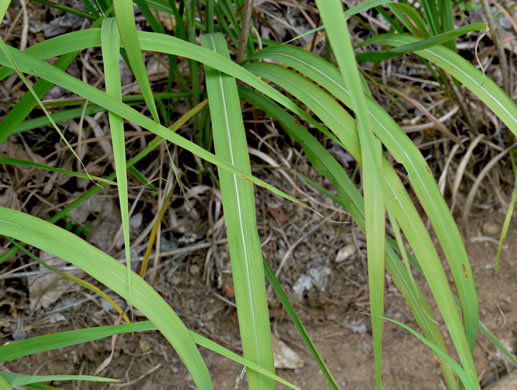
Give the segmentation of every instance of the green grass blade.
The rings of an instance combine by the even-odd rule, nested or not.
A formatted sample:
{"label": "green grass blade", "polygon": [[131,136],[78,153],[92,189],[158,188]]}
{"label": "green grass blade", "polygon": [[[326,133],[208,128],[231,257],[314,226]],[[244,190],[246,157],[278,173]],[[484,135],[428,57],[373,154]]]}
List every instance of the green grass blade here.
{"label": "green grass blade", "polygon": [[[304,207],[308,206],[276,188],[257,178],[246,173],[239,168],[235,167],[183,137],[170,131],[170,130],[135,110],[93,87],[53,67],[53,66],[37,60],[23,52],[13,48],[8,48],[11,53],[28,73],[35,74],[51,81],[87,99],[128,120],[132,121],[175,144],[197,155],[201,158],[224,169],[250,180],[257,185],[266,188],[276,194]],[[201,53],[204,60],[209,63],[214,63],[217,67],[226,69],[244,78],[288,105],[306,117],[308,116],[286,97],[251,74],[222,56],[208,50],[175,39],[172,41],[181,42],[180,46],[196,48],[190,54],[197,57]],[[0,53],[0,63],[6,65],[10,62]],[[220,61],[221,57],[226,61]],[[167,50],[165,45],[162,49]],[[166,37],[168,41],[171,37]]]}
{"label": "green grass blade", "polygon": [[89,176],[83,173],[79,172],[71,171],[59,168],[53,167],[48,165],[36,163],[31,161],[23,160],[7,157],[0,156],[0,164],[28,167],[49,171],[61,173],[80,178],[89,180],[91,178],[98,182],[107,184],[112,185],[117,185],[117,183],[111,180],[95,176]]}
{"label": "green grass blade", "polygon": [[[274,367],[261,247],[256,224],[256,214],[253,187],[250,182],[224,170],[219,170],[221,192],[229,245],[242,345],[245,357],[273,373]],[[233,166],[237,166],[247,173],[251,173],[247,144],[235,79],[211,68],[205,66],[206,83],[207,87],[216,155]],[[229,57],[225,41],[221,34],[201,35],[201,42],[203,46]],[[248,375],[250,389],[275,389],[275,383],[268,378],[251,371]]]}
{"label": "green grass blade", "polygon": [[97,327],[67,331],[32,337],[27,339],[0,346],[0,362],[5,362],[32,355],[37,353],[46,352],[85,343],[118,334],[157,330],[157,328],[151,321],[141,321],[128,324]]}
{"label": "green grass blade", "polygon": [[[34,337],[5,345],[0,347],[0,362],[8,361],[31,355],[37,353],[45,352],[68,347],[93,341],[119,334],[157,330],[157,327],[150,321],[141,321],[133,323],[120,325],[96,327],[91,328],[74,330]],[[283,384],[296,390],[300,390],[299,388],[246,359],[241,357],[206,338],[192,331],[190,333],[194,341],[199,345],[211,350],[244,366],[261,373]]]}
{"label": "green grass blade", "polygon": [[[0,143],[3,143],[7,137],[15,132],[15,130],[31,111],[38,102],[29,90],[17,104],[5,117],[0,124]],[[32,87],[39,99],[43,98],[48,92],[52,88],[53,84],[45,80],[38,80]],[[78,52],[70,52],[59,58],[54,64],[57,68],[64,70],[68,68],[78,54]],[[99,18],[90,28],[95,28],[99,26],[103,18]]]}
{"label": "green grass blade", "polygon": [[[316,184],[303,177],[308,183],[343,206],[352,216],[364,233],[365,224],[363,199],[360,193],[348,177],[344,169],[316,139],[287,112],[266,97],[246,88],[240,88],[240,94],[255,106],[265,111],[271,117],[279,120],[282,126],[295,141],[299,142],[314,167],[332,182],[338,194],[337,198]],[[386,250],[386,266],[394,281],[402,293],[415,318],[427,337],[446,351],[447,349],[437,322],[423,293],[415,284],[407,270],[401,263],[393,249],[397,245],[388,238]],[[449,389],[459,389],[454,372],[439,358],[444,376]],[[405,198],[401,198],[402,204],[406,205]],[[418,264],[414,262],[415,266],[421,271]]]}
{"label": "green grass blade", "polygon": [[[5,134],[3,131],[4,121],[0,122],[0,133],[2,137],[6,137],[12,134],[18,134],[29,130],[38,129],[42,127],[50,125],[50,119],[46,116],[41,116],[39,117],[23,121],[17,126],[10,126],[7,121],[5,125],[13,128]],[[85,110],[81,107],[56,112],[50,115],[53,121],[57,123],[72,119],[79,118],[83,115],[91,115],[105,111],[105,109],[96,105],[89,104]],[[6,121],[8,115],[15,110],[13,109],[8,114],[5,119]]]}
{"label": "green grass blade", "polygon": [[342,4],[340,0],[317,0],[316,2],[343,79],[348,87],[357,92],[352,97],[352,103],[351,107],[355,114],[360,143],[363,166],[363,180],[365,211],[365,232],[367,243],[368,267],[370,298],[374,344],[374,356],[376,372],[376,388],[380,390],[381,384],[382,339],[383,326],[384,302],[385,206],[383,194],[383,181],[381,177],[381,144],[375,137],[371,129],[370,118],[367,111],[363,86],[356,63],[347,24],[344,19]]}
{"label": "green grass blade", "polygon": [[[476,336],[478,319],[478,312],[477,295],[470,265],[460,234],[448,207],[422,155],[414,144],[391,117],[373,100],[367,99],[368,108],[375,133],[397,161],[403,164],[408,173],[409,179],[420,201],[431,221],[451,268],[461,301],[467,336],[470,347],[473,348]],[[266,49],[255,56],[272,59],[287,64],[321,85],[348,107],[351,103],[351,94],[342,81],[338,70],[332,65],[323,59],[301,49],[286,46],[279,48]],[[354,144],[348,144],[347,148],[352,155],[356,155],[357,149]]]}
{"label": "green grass blade", "polygon": [[[102,184],[98,184],[100,185],[94,186],[49,219],[49,222],[54,223],[65,217],[72,210],[99,191],[104,188]],[[171,125],[169,129],[174,132],[178,130],[183,125],[194,116],[200,112],[207,105],[207,100],[204,101],[184,114],[176,121]],[[144,158],[165,140],[161,137],[157,137],[149,143],[145,149],[141,151],[127,162],[127,166],[130,168]],[[2,263],[17,252],[18,248],[11,248],[1,255],[0,256],[0,265]],[[113,180],[116,176],[116,171],[107,177],[107,180]]]}
{"label": "green grass blade", "polygon": [[[313,120],[302,110],[288,98],[227,58],[204,48],[171,36],[160,34],[138,31],[137,35],[142,49],[152,51],[181,56],[203,63],[238,79],[259,90],[317,127],[317,122]],[[89,29],[66,34],[42,42],[27,49],[23,54],[30,54],[30,59],[27,55],[24,59],[39,67],[28,69],[28,74],[47,75],[47,71],[42,73],[39,68],[44,65],[38,61],[62,55],[69,52],[100,46],[100,29]],[[0,81],[14,72],[9,69],[3,67],[0,71]],[[0,52],[0,64],[8,67],[9,63]],[[13,56],[23,56],[20,52],[13,48],[10,48]]]}
{"label": "green grass blade", "polygon": [[0,234],[18,240],[22,240],[28,244],[48,252],[77,266],[128,301],[150,319],[168,340],[186,365],[198,387],[202,389],[213,389],[207,368],[188,330],[177,315],[152,287],[134,273],[130,273],[132,289],[131,295],[128,293],[127,272],[124,266],[111,257],[70,232],[55,226],[48,222],[21,212],[0,207]]}
{"label": "green grass blade", "polygon": [[[387,186],[386,197],[391,191],[393,199],[392,203],[396,209],[396,216],[417,257],[442,314],[446,320],[446,324],[462,361],[473,367],[472,358],[460,317],[457,311],[454,299],[438,255],[422,221],[407,192],[391,166],[384,159],[383,174]],[[267,63],[252,63],[247,68],[279,85],[304,103],[331,128],[343,142],[345,149],[355,157],[361,165],[360,151],[356,134],[354,134],[354,122],[344,109],[327,94],[307,80],[293,72],[276,65]],[[470,296],[466,288],[463,293],[467,292],[466,297],[473,306],[477,309],[477,301],[475,297],[475,288]],[[465,254],[466,265],[459,264],[461,276],[465,275],[463,270],[469,270],[468,260]],[[460,239],[455,244],[454,251],[460,255],[462,248]],[[436,185],[430,174],[426,174],[432,184]],[[448,229],[445,234],[454,234],[455,230]],[[423,188],[424,194],[434,188],[430,185],[430,189]],[[379,114],[377,120],[386,120],[383,116]],[[415,159],[421,154],[409,155]],[[446,216],[441,216],[438,222],[442,222]],[[408,144],[406,153],[412,149]],[[477,330],[477,316],[474,323]],[[478,314],[475,309],[473,313]],[[410,145],[415,146],[409,141]]]}
{"label": "green grass blade", "polygon": [[[393,0],[367,0],[348,9],[343,13],[346,18],[351,17],[360,13],[379,6],[391,3],[393,3]],[[326,27],[321,26],[303,33],[283,43],[284,44],[288,44],[303,37],[322,30]]]}
{"label": "green grass blade", "polygon": [[[131,291],[131,280],[130,276],[131,270],[129,219],[127,169],[125,148],[124,129],[123,119],[119,116],[109,111],[109,122],[112,140],[113,152],[118,188],[119,201],[123,233],[127,272],[128,287]],[[120,39],[117,27],[117,21],[113,18],[107,18],[103,21],[101,35],[101,42],[106,90],[106,93],[122,104],[121,80],[119,63],[120,53]]]}
{"label": "green grass blade", "polygon": [[[288,98],[247,71],[241,66],[218,54],[171,36],[144,32],[138,32],[141,47],[145,50],[154,51],[174,55],[180,55],[208,65],[218,70],[236,78],[259,90],[295,113],[313,125],[321,131],[325,132],[324,128]],[[49,77],[57,77],[56,73],[51,76],[46,72],[41,73],[42,66],[49,70],[43,63],[36,61],[40,59],[46,59],[73,51],[100,46],[100,32],[95,29],[90,29],[71,33],[47,40],[28,48],[23,54],[31,54],[24,59],[34,65],[27,68],[29,73],[45,74],[44,78]],[[0,80],[13,72],[3,67],[0,71]],[[3,59],[0,52],[0,64],[6,65],[9,63]],[[17,49],[11,48],[14,54]],[[76,88],[78,80],[74,80]],[[80,85],[86,85],[79,82]],[[78,89],[90,88],[86,87]]]}
{"label": "green grass blade", "polygon": [[159,122],[159,117],[147,73],[141,50],[137,33],[133,8],[133,0],[113,0],[115,14],[120,32],[120,36],[123,42],[132,71],[140,87],[145,100],[153,118],[157,122]]}
{"label": "green grass blade", "polygon": [[[440,31],[439,20],[439,16],[437,8],[436,0],[422,0],[422,9],[427,21],[427,23],[430,27],[433,34],[438,34]],[[411,6],[407,6],[408,8]]]}
{"label": "green grass blade", "polygon": [[[441,20],[441,32],[448,32],[454,30],[454,20],[455,16],[453,10],[453,3],[448,0],[438,0],[439,16]],[[448,41],[447,46],[451,51],[456,51],[456,45],[455,41]]]}
{"label": "green grass blade", "polygon": [[12,388],[6,380],[2,377],[0,377],[0,390],[12,390]]}
{"label": "green grass blade", "polygon": [[[409,32],[415,36],[422,36],[422,34],[424,38],[431,36],[425,27],[425,24],[416,10],[409,6],[403,3],[396,3],[394,4],[389,4],[388,7],[395,17]],[[400,10],[405,6],[405,5],[407,6],[403,9],[407,12],[405,13]],[[415,27],[416,24],[419,28]],[[420,34],[418,33],[420,28]]]}
{"label": "green grass blade", "polygon": [[395,320],[387,318],[383,318],[386,320],[396,324],[401,327],[405,329],[412,334],[429,347],[438,355],[442,357],[454,370],[457,374],[460,379],[467,390],[474,390],[479,388],[479,384],[474,383],[468,373],[453,359],[444,351],[436,345],[432,343],[420,334],[409,327]]}
{"label": "green grass blade", "polygon": [[[486,23],[475,23],[450,31],[436,35],[430,37],[413,43],[397,47],[386,52],[371,52],[359,53],[356,58],[358,62],[364,62],[379,61],[395,57],[406,53],[424,49],[445,43],[447,43],[469,32],[477,31],[486,29]],[[369,40],[365,40],[359,45],[362,46],[370,44]]]}
{"label": "green grass blade", "polygon": [[35,100],[48,118],[54,128],[70,151],[79,162],[86,172],[86,168],[79,157],[57,125],[53,120],[50,115],[46,108],[39,97],[37,93],[22,72],[18,67],[15,60],[9,53],[9,48],[0,37],[0,51],[5,55],[7,60],[10,65],[16,72],[23,82]]}
{"label": "green grass blade", "polygon": [[485,334],[494,345],[511,361],[513,365],[517,367],[517,357],[510,351],[500,341],[482,322],[479,322],[479,327],[483,334]]}
{"label": "green grass blade", "polygon": [[[517,106],[508,95],[507,95],[489,78],[484,75],[469,62],[454,52],[444,47],[438,46],[421,50],[415,51],[414,54],[426,59],[442,68],[450,74],[469,89],[492,110],[503,123],[505,123],[512,132],[517,136]],[[396,47],[411,43],[419,42],[419,39],[405,35],[399,35],[388,34],[386,35],[381,35],[370,41],[373,43],[387,45]]]}
{"label": "green grass blade", "polygon": [[[99,112],[105,111],[105,109],[94,104],[88,104],[85,111],[83,107],[69,109],[55,112],[50,115],[56,124],[71,119],[79,118],[83,115],[93,115]],[[47,126],[51,123],[47,116],[41,116],[35,118],[23,121],[11,131],[14,134]],[[181,92],[179,93],[163,93],[155,94],[155,97],[172,98],[187,97],[191,94]],[[139,95],[135,95],[131,96],[127,96],[123,97],[123,102],[132,105],[138,104],[144,99]],[[69,104],[72,105],[77,105],[77,101]],[[50,102],[46,105],[49,107],[52,105]],[[0,122],[0,129],[3,125],[3,122]]]}
{"label": "green grass blade", "polygon": [[495,274],[497,275],[499,267],[500,258],[502,251],[503,242],[507,234],[509,227],[513,214],[514,208],[517,201],[517,168],[514,157],[514,153],[512,151],[511,158],[512,166],[515,178],[515,182],[514,187],[512,194],[512,198],[504,221],[502,230],[498,246],[496,259]]}
{"label": "green grass blade", "polygon": [[[14,133],[16,128],[18,127],[37,104],[35,97],[28,91],[23,97],[9,113],[4,118],[0,124],[0,143],[3,143],[8,136]],[[45,80],[38,80],[33,86],[33,90],[40,99],[44,97],[48,92],[52,88],[53,84]],[[55,66],[60,69],[66,69],[72,62],[78,53],[71,52],[64,55],[57,60],[54,65]]]}
{"label": "green grass blade", "polygon": [[264,256],[264,269],[266,277],[273,288],[277,297],[294,324],[314,359],[320,368],[328,383],[332,389],[337,390],[339,389],[337,383],[325,362],[323,358],[320,354],[311,338],[297,314],[286,293],[282,287],[273,270],[267,261],[267,260]]}
{"label": "green grass blade", "polygon": [[5,0],[1,2],[0,3],[0,23],[3,21],[5,14],[10,4],[11,0]]}
{"label": "green grass blade", "polygon": [[0,376],[8,382],[12,386],[24,386],[41,382],[60,381],[77,380],[99,382],[119,382],[119,380],[115,379],[84,375],[34,375],[34,376],[15,373],[12,372],[0,371]]}

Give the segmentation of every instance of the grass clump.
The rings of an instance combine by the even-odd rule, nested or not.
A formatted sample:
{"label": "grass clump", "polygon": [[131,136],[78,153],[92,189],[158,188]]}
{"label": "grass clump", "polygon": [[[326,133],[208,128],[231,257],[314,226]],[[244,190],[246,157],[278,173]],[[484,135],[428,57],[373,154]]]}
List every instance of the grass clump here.
{"label": "grass clump", "polygon": [[[64,33],[20,50],[2,40],[0,55],[0,80],[11,80],[16,73],[29,91],[9,108],[0,126],[1,143],[52,123],[78,167],[77,171],[10,156],[0,157],[3,166],[28,167],[92,181],[88,189],[53,215],[43,218],[27,208],[0,207],[0,234],[9,239],[9,247],[0,258],[2,264],[29,245],[73,263],[140,311],[149,320],[114,326],[89,328],[36,337],[0,347],[1,362],[122,333],[158,329],[179,355],[199,389],[213,388],[209,371],[196,343],[246,366],[250,389],[275,389],[277,381],[292,388],[299,388],[275,375],[266,277],[332,389],[338,389],[338,384],[295,311],[285,291],[263,254],[259,237],[254,184],[316,213],[314,206],[260,179],[252,170],[243,110],[250,107],[281,126],[314,167],[333,187],[331,191],[305,177],[306,183],[330,198],[352,217],[366,237],[376,388],[381,389],[385,275],[386,270],[402,294],[422,334],[397,322],[429,346],[440,365],[447,389],[481,389],[473,357],[479,328],[515,362],[509,351],[480,322],[476,284],[460,232],[441,190],[417,144],[377,101],[394,96],[378,96],[378,70],[385,62],[407,57],[421,62],[445,97],[453,101],[465,87],[513,134],[503,143],[507,154],[515,147],[512,140],[517,131],[517,105],[494,81],[459,54],[456,39],[485,29],[483,22],[455,28],[456,17],[468,11],[468,2],[424,1],[418,7],[414,3],[370,0],[344,11],[341,0],[317,1],[313,8],[323,24],[293,37],[287,44],[262,37],[258,29],[268,24],[253,12],[253,1],[136,1],[138,19],[132,1],[85,1],[81,11],[43,0],[45,5],[93,22],[90,28]],[[189,330],[178,314],[152,286],[146,272],[154,242],[159,249],[161,226],[175,191],[186,194],[183,171],[195,171],[199,184],[209,177],[218,185],[225,219],[243,357]],[[70,212],[106,186],[117,186],[125,264],[76,235],[55,225],[66,220]],[[68,141],[60,126],[65,120],[107,112],[112,165],[91,175],[77,146]],[[151,224],[145,258],[138,276],[133,270],[130,208],[134,207],[128,174],[160,205]],[[93,84],[66,72],[80,53],[89,50],[98,54],[97,68],[103,82]],[[56,380],[108,380],[100,377],[66,376],[30,376],[0,371],[0,384],[7,388]],[[160,173],[169,170],[169,184],[151,183],[139,162],[160,154]],[[353,158],[361,175],[359,184],[325,147],[332,142]],[[145,61],[155,54],[166,71],[166,80],[157,91]],[[470,135],[444,127],[422,103],[417,105],[453,142]],[[50,104],[42,100],[54,86],[78,97]],[[126,96],[120,68],[134,78],[138,93]],[[360,41],[350,35],[352,20],[365,29],[371,37]],[[457,100],[470,131],[479,131],[463,100]],[[371,22],[372,15],[382,17],[388,33],[379,33]],[[432,294],[427,298],[413,274],[421,273]],[[77,277],[75,281],[104,297],[105,292]],[[454,281],[450,284],[439,253],[444,255]],[[128,142],[129,126],[135,127],[137,142]],[[296,46],[312,33],[314,39],[304,47]],[[0,19],[4,18],[9,2],[2,2]],[[319,44],[323,55],[315,54]],[[399,163],[407,175],[400,175]],[[270,26],[272,36],[279,34]]]}

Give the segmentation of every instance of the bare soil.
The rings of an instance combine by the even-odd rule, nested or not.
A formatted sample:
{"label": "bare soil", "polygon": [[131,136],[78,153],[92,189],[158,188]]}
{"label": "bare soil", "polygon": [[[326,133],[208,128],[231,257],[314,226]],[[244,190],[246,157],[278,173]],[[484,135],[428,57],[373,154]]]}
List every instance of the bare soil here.
{"label": "bare soil", "polygon": [[[306,327],[342,389],[374,389],[372,342],[369,318],[361,313],[369,311],[364,262],[363,239],[352,224],[327,223],[308,235],[307,239],[293,250],[280,277]],[[220,247],[223,285],[218,287],[216,279],[207,284],[202,276],[207,250],[203,249],[182,258],[163,260],[169,272],[160,272],[155,285],[190,328],[241,354],[235,309],[232,305],[231,282],[227,274],[228,261],[224,259],[226,248]],[[481,319],[503,342],[514,353],[517,346],[517,315],[514,304],[517,300],[517,224],[513,223],[504,245],[499,276],[493,276],[497,248],[495,227],[501,226],[505,215],[495,212],[474,219],[470,225],[470,238],[466,244],[478,289]],[[131,389],[195,389],[190,376],[171,348],[159,333],[147,333],[118,336],[115,341],[112,361],[99,375],[121,379],[118,385],[103,385],[84,382],[55,384],[64,389],[95,389],[123,387]],[[1,317],[2,341],[12,340],[13,335],[22,338],[74,328],[113,324],[117,315],[106,310],[97,299],[83,292],[67,294],[48,309],[30,313],[22,281],[14,279],[3,280],[2,309],[9,308],[19,314]],[[428,348],[400,327],[386,322],[384,334],[383,389],[445,389],[438,365]],[[13,371],[31,374],[92,374],[111,353],[113,340],[105,339],[83,345],[8,362],[5,367]],[[277,374],[304,389],[329,388],[304,345],[296,330],[275,298],[271,295],[270,312],[273,334],[295,351],[304,362],[302,367],[295,369],[279,369]],[[511,366],[484,335],[480,334],[475,351],[475,359],[480,379],[484,387],[496,382],[511,370]],[[285,252],[286,243],[280,244],[283,238],[289,241],[297,230],[290,221],[295,221],[299,213],[307,213],[292,205],[280,203],[280,207],[289,220],[279,223],[267,213],[263,230],[291,232],[282,238],[278,232],[265,249],[275,265]],[[233,389],[242,371],[242,367],[209,351],[202,350],[217,389]],[[387,276],[386,301],[386,316],[417,328],[401,296]],[[330,270],[324,291],[313,287],[299,296],[292,290],[303,273],[323,265]],[[334,261],[338,249],[352,240],[351,234],[357,235],[358,252],[339,265]],[[237,388],[247,389],[245,376]],[[311,230],[296,222],[298,229]]]}

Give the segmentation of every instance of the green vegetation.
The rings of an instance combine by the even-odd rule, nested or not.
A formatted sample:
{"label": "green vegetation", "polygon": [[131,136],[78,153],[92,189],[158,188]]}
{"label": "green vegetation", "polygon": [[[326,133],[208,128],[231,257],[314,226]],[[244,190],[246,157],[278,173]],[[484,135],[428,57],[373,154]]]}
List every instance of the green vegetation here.
{"label": "green vegetation", "polygon": [[[332,389],[339,387],[263,254],[257,229],[254,184],[314,212],[310,206],[252,174],[242,108],[250,105],[277,122],[300,147],[314,168],[333,185],[333,192],[305,179],[349,213],[365,235],[367,243],[369,289],[377,390],[381,388],[383,326],[386,320],[384,310],[385,271],[390,274],[404,298],[423,334],[398,323],[426,344],[440,363],[447,389],[481,389],[472,356],[479,329],[515,362],[509,351],[480,323],[475,280],[458,227],[422,152],[371,94],[376,75],[358,67],[358,62],[375,68],[384,61],[406,55],[420,59],[443,89],[444,95],[453,98],[458,87],[465,86],[514,134],[504,147],[514,148],[512,139],[517,133],[517,105],[494,81],[458,54],[456,40],[466,34],[486,29],[483,23],[455,27],[455,18],[470,9],[467,1],[424,0],[419,8],[415,2],[367,1],[345,12],[340,0],[316,0],[322,26],[293,39],[291,44],[257,39],[252,32],[259,22],[251,13],[251,0],[185,1],[140,0],[135,2],[146,21],[147,31],[138,29],[131,0],[84,0],[84,12],[48,1],[37,1],[94,22],[91,28],[65,33],[20,50],[1,40],[0,45],[0,81],[16,73],[29,90],[9,111],[0,124],[0,142],[49,124],[59,133],[77,163],[81,159],[60,129],[62,121],[107,111],[115,171],[105,177],[90,175],[81,161],[81,172],[7,156],[0,157],[0,164],[50,171],[92,181],[91,188],[47,220],[18,210],[0,207],[0,234],[10,240],[10,246],[0,257],[0,265],[28,245],[73,263],[142,312],[149,321],[78,330],[37,337],[0,346],[0,362],[122,333],[159,330],[179,355],[199,389],[213,389],[210,374],[196,343],[246,366],[250,389],[275,389],[277,382],[297,388],[275,375],[267,300],[266,277]],[[188,329],[172,308],[150,284],[131,270],[129,173],[156,194],[158,190],[136,164],[158,148],[166,149],[170,167],[174,166],[168,147],[181,147],[196,156],[208,176],[216,165],[226,226],[243,354],[243,358]],[[115,185],[118,191],[126,265],[88,243],[88,229],[74,227],[67,214],[107,185]],[[360,14],[374,9],[387,20],[391,32],[372,36],[358,45],[369,47],[355,55],[349,28],[350,17],[362,21]],[[65,72],[81,51],[96,47],[102,60],[104,85],[93,86]],[[98,377],[72,376],[30,376],[0,371],[0,389],[58,380],[112,380]],[[167,55],[168,85],[165,91],[154,91],[144,60],[153,52]],[[352,156],[360,168],[362,192],[326,146],[330,139]],[[130,122],[146,130],[147,144],[129,159],[124,134]],[[179,177],[173,176],[174,184],[161,201],[141,271],[143,277],[157,232]],[[142,95],[122,96],[120,58],[130,67]],[[295,45],[309,33],[317,34],[326,41],[327,59]],[[41,99],[56,85],[81,98],[45,106]],[[432,304],[412,275],[421,272],[432,294]],[[517,195],[517,184],[501,240],[505,237]],[[403,165],[411,188],[405,185],[394,165]],[[187,122],[194,128],[190,139],[178,132]],[[453,279],[452,288],[440,256],[442,252]],[[8,9],[9,1],[1,2],[0,20]],[[179,67],[179,57],[188,59],[188,67]],[[80,284],[106,298],[100,289]],[[189,109],[179,116],[179,103]],[[451,339],[454,352],[448,349],[445,339]],[[436,304],[440,318],[430,309]],[[65,230],[55,224],[59,222],[67,224]],[[443,320],[447,334],[438,325]],[[436,236],[440,251],[432,241]]]}

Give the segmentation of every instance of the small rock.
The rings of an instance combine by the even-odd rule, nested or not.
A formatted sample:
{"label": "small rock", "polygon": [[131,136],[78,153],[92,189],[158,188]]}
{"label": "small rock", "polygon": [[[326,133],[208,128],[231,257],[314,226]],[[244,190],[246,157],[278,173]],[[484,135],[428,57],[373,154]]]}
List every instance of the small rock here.
{"label": "small rock", "polygon": [[332,274],[332,271],[326,266],[321,266],[317,267],[314,267],[309,270],[309,274],[312,278],[314,286],[321,292],[325,291],[326,286],[327,284],[328,276]]}
{"label": "small rock", "polygon": [[336,263],[340,263],[343,262],[351,257],[355,253],[356,249],[355,245],[351,244],[347,245],[346,245],[339,250],[336,256],[335,261]]}
{"label": "small rock", "polygon": [[57,35],[62,34],[72,29],[80,28],[83,22],[83,18],[73,14],[67,13],[64,15],[59,17],[52,20],[51,22],[44,25],[43,30],[45,37],[49,38]]}
{"label": "small rock", "polygon": [[487,234],[488,235],[494,236],[499,234],[501,229],[500,225],[496,224],[492,222],[485,222],[482,227],[483,233]]}
{"label": "small rock", "polygon": [[137,213],[130,218],[129,224],[131,229],[138,229],[141,227],[143,219],[143,214],[141,213]]}
{"label": "small rock", "polygon": [[274,363],[275,368],[284,369],[296,369],[300,368],[304,366],[304,360],[295,352],[284,343],[273,335],[272,336],[272,342],[273,352],[275,364]]}
{"label": "small rock", "polygon": [[60,313],[55,313],[50,315],[49,315],[48,319],[49,323],[54,324],[60,322],[66,321],[66,317]]}
{"label": "small rock", "polygon": [[309,290],[312,286],[312,279],[309,275],[305,274],[302,274],[297,280],[294,286],[293,285],[293,290],[297,295],[299,300],[301,301],[303,297],[304,292]]}
{"label": "small rock", "polygon": [[345,326],[350,329],[355,333],[359,334],[363,334],[366,333],[367,329],[367,328],[363,321],[359,320],[358,321],[354,321],[347,324]]}
{"label": "small rock", "polygon": [[27,338],[27,333],[24,331],[15,331],[13,335],[12,336],[15,341],[19,341],[24,340]]}
{"label": "small rock", "polygon": [[332,274],[332,272],[330,268],[324,265],[321,265],[310,268],[306,274],[302,274],[297,280],[294,286],[293,285],[293,290],[297,295],[300,301],[302,300],[305,292],[310,290],[312,286],[316,287],[319,292],[324,292],[327,284],[328,276]]}
{"label": "small rock", "polygon": [[189,270],[190,274],[194,276],[198,274],[200,270],[200,267],[198,265],[194,264],[192,265],[191,265]]}

